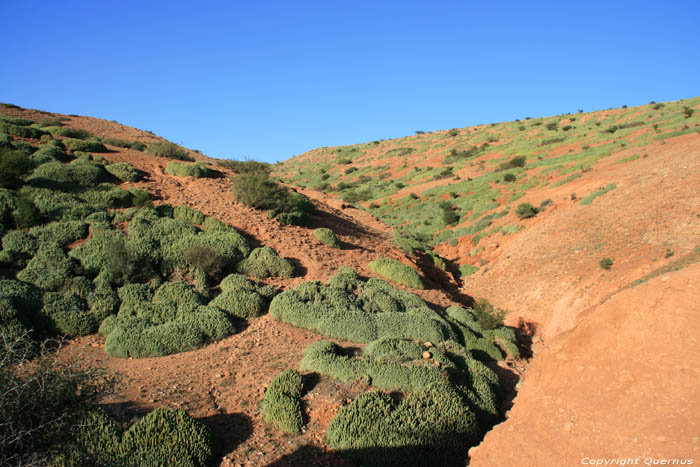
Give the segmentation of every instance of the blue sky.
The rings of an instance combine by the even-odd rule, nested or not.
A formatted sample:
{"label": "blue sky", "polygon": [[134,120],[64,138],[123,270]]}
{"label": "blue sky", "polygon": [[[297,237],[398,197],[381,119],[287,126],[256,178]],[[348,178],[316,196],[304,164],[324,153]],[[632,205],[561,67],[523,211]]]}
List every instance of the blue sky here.
{"label": "blue sky", "polygon": [[0,24],[4,39],[0,54],[0,102],[62,113],[94,116],[145,129],[214,157],[279,161],[316,147],[341,145],[409,135],[418,130],[427,131],[541,116],[693,97],[700,94],[700,1],[601,1],[571,2],[379,1],[163,2],[95,0],[62,2],[0,2]]}

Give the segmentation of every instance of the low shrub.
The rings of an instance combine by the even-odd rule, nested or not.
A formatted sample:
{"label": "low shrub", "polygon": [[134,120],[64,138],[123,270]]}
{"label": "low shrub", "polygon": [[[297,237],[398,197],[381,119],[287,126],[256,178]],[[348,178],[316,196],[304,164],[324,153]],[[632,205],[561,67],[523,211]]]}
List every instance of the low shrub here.
{"label": "low shrub", "polygon": [[106,165],[105,170],[120,180],[126,182],[136,182],[142,179],[144,173],[136,169],[130,164],[126,162],[120,162]]}
{"label": "low shrub", "polygon": [[327,441],[337,450],[363,465],[463,465],[465,446],[475,445],[487,430],[498,420],[497,404],[502,396],[497,376],[483,364],[471,358],[464,348],[452,342],[427,349],[428,359],[422,358],[425,348],[412,342],[389,339],[371,343],[360,358],[347,356],[341,348],[329,342],[319,342],[306,349],[302,365],[314,367],[319,372],[345,380],[363,378],[373,386],[411,393],[395,399],[382,392],[374,391],[363,394],[349,405],[341,409],[328,426]]}
{"label": "low shrub", "polygon": [[472,274],[473,274],[479,270],[479,267],[477,266],[472,265],[468,264],[464,264],[459,267],[459,272],[461,277],[464,278]]}
{"label": "low shrub", "polygon": [[76,435],[78,444],[91,460],[101,465],[132,465],[136,460],[138,465],[178,466],[204,467],[212,463],[216,449],[215,438],[210,428],[193,418],[182,409],[157,408],[139,420],[122,433],[120,425],[100,409],[91,411],[83,417]]}
{"label": "low shrub", "polygon": [[110,183],[102,183],[97,186],[86,189],[78,194],[77,197],[85,202],[94,209],[99,210],[122,208],[127,208],[132,206],[134,202],[134,197],[131,192],[123,189]]}
{"label": "low shrub", "polygon": [[273,217],[277,218],[282,224],[300,225],[304,223],[308,215],[314,211],[313,204],[304,196],[298,193],[289,191],[270,178],[266,172],[259,172],[244,173],[231,179],[233,196],[242,203],[255,209],[270,210]]}
{"label": "low shrub", "polygon": [[48,243],[40,246],[35,256],[30,260],[25,268],[16,275],[18,279],[32,284],[43,289],[50,290],[56,290],[63,286],[74,274],[74,264],[71,258],[67,257],[58,244],[52,244]]}
{"label": "low shrub", "polygon": [[41,316],[36,320],[43,325],[40,330],[50,335],[59,335],[69,337],[74,337],[92,334],[97,331],[99,324],[88,308],[86,302],[78,296],[69,292],[57,293],[59,292],[47,292],[43,298],[43,306],[41,310]]}
{"label": "low shrub", "polygon": [[157,156],[173,159],[184,161],[194,161],[194,159],[190,156],[188,151],[171,142],[165,141],[157,141],[149,144],[147,151],[148,152]]}
{"label": "low shrub", "polygon": [[508,183],[510,183],[516,181],[517,177],[513,174],[511,173],[509,173],[504,175],[504,181]]}
{"label": "low shrub", "polygon": [[613,264],[613,260],[610,258],[604,258],[600,260],[600,264],[599,262],[601,268],[607,270],[611,269],[611,268]]}
{"label": "low shrub", "polygon": [[265,392],[265,396],[262,402],[261,406],[264,422],[290,434],[296,434],[300,432],[303,425],[303,413],[300,402],[303,386],[301,375],[295,370],[288,369],[277,375]]}
{"label": "low shrub", "polygon": [[194,245],[184,250],[183,255],[185,262],[192,267],[198,269],[211,278],[218,278],[224,271],[226,263],[224,258],[221,257],[214,249],[201,245]]}
{"label": "low shrub", "polygon": [[33,120],[1,114],[0,115],[0,122],[8,123],[20,126],[28,126],[33,124],[34,122]]}
{"label": "low shrub", "polygon": [[51,162],[45,163],[36,168],[28,180],[35,182],[35,185],[56,189],[71,190],[76,191],[78,186],[95,186],[99,184],[110,180],[110,176],[102,164],[98,164],[87,160],[77,160],[70,164],[65,164],[58,162]]}
{"label": "low shrub", "polygon": [[523,219],[535,217],[539,213],[539,209],[533,206],[529,203],[522,203],[517,206],[516,214],[519,219]]}
{"label": "low shrub", "polygon": [[29,156],[29,159],[37,166],[50,162],[68,162],[70,158],[69,157],[62,148],[52,145],[42,145],[38,150]]}
{"label": "low shrub", "polygon": [[57,243],[61,246],[65,247],[78,240],[87,237],[88,233],[88,224],[82,221],[68,221],[62,222],[58,221],[31,228],[28,233],[37,239],[40,244],[53,242]]}
{"label": "low shrub", "polygon": [[0,188],[16,188],[22,185],[24,177],[28,175],[30,171],[34,168],[34,162],[21,151],[14,151],[7,148],[0,148]]}
{"label": "low shrub", "polygon": [[255,277],[261,279],[269,277],[292,277],[294,272],[294,266],[286,259],[280,257],[271,247],[261,247],[253,250],[250,255],[238,264],[237,271],[242,274]]}
{"label": "low shrub", "polygon": [[396,260],[389,258],[380,258],[369,263],[368,268],[379,275],[395,282],[417,289],[426,289],[419,274],[412,268]]}
{"label": "low shrub", "polygon": [[177,206],[174,208],[173,215],[174,219],[193,225],[199,225],[203,224],[205,220],[205,216],[199,211],[195,209],[184,206]]}
{"label": "low shrub", "polygon": [[64,140],[64,143],[69,150],[73,153],[78,151],[87,152],[96,152],[100,153],[109,152],[106,148],[101,142],[92,140],[88,140],[74,139],[69,138]]}
{"label": "low shrub", "polygon": [[86,130],[74,128],[70,128],[61,126],[47,126],[43,127],[44,131],[50,132],[53,135],[61,136],[69,138],[84,140],[94,135]]}
{"label": "low shrub", "polygon": [[132,197],[131,202],[132,206],[139,207],[152,207],[153,205],[150,193],[145,190],[134,188],[128,190]]}
{"label": "low shrub", "polygon": [[211,171],[207,167],[206,163],[201,162],[190,164],[184,164],[177,162],[171,162],[166,167],[166,173],[176,176],[190,176],[194,178],[204,178],[211,175]]}
{"label": "low shrub", "polygon": [[338,274],[332,277],[325,286],[317,282],[305,282],[293,289],[283,292],[275,297],[270,304],[270,313],[275,318],[293,325],[317,331],[329,337],[358,342],[369,342],[381,337],[396,337],[425,340],[440,342],[456,338],[448,323],[430,310],[420,298],[412,294],[395,289],[380,279],[370,279],[364,283],[350,268],[341,268]]}
{"label": "low shrub", "polygon": [[27,126],[23,126],[11,123],[7,121],[0,120],[0,133],[4,133],[9,135],[23,138],[34,139],[38,140],[47,133],[39,129]]}
{"label": "low shrub", "polygon": [[498,170],[507,170],[507,169],[523,167],[526,165],[526,156],[517,156],[503,163],[498,166]]}
{"label": "low shrub", "polygon": [[222,167],[230,169],[237,174],[248,174],[261,172],[269,174],[272,168],[269,163],[261,162],[249,159],[244,161],[230,160],[217,160],[217,164]]}
{"label": "low shrub", "polygon": [[319,228],[314,230],[313,234],[316,239],[330,247],[339,249],[341,248],[341,244],[332,230],[327,228]]}

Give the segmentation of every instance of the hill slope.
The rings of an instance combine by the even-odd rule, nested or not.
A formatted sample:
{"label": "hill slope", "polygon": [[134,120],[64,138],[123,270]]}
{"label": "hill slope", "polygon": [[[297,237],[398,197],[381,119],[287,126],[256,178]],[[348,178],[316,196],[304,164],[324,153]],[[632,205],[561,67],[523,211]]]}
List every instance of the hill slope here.
{"label": "hill slope", "polygon": [[[439,253],[469,296],[485,297],[509,312],[507,321],[534,331],[538,351],[520,386],[507,420],[488,434],[480,446],[471,450],[471,466],[521,465],[536,466],[579,464],[582,458],[698,458],[697,425],[685,415],[697,412],[700,400],[690,381],[698,381],[699,357],[684,351],[697,340],[697,293],[693,284],[700,282],[700,168],[699,97],[683,101],[450,130],[347,147],[317,149],[281,164],[276,173],[290,183],[328,192],[326,196],[347,200],[403,232],[403,238],[394,236],[398,245],[410,238],[415,249]],[[516,215],[522,202],[533,206],[529,217]],[[613,262],[603,267],[606,258]]]}

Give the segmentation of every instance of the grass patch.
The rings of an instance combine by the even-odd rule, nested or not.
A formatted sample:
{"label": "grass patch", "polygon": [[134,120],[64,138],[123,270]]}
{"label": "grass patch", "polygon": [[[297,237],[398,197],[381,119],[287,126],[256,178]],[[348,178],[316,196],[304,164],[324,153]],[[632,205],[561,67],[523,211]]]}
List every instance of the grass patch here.
{"label": "grass patch", "polygon": [[612,190],[616,188],[616,183],[612,183],[588,195],[581,199],[580,205],[586,205],[590,204],[598,197],[603,195]]}

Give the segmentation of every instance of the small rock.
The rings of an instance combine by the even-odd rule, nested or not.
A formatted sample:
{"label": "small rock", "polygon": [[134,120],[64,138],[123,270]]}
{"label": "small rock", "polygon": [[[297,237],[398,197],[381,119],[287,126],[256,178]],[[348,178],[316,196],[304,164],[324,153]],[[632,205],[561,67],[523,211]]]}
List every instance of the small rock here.
{"label": "small rock", "polygon": [[435,366],[439,368],[441,365],[442,364],[438,361],[436,361],[435,364]]}
{"label": "small rock", "polygon": [[426,351],[425,353],[424,351],[422,355],[423,359],[430,359],[431,357],[431,353]]}
{"label": "small rock", "polygon": [[430,348],[434,346],[431,342],[428,341],[424,343],[424,345],[426,348]]}

